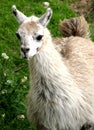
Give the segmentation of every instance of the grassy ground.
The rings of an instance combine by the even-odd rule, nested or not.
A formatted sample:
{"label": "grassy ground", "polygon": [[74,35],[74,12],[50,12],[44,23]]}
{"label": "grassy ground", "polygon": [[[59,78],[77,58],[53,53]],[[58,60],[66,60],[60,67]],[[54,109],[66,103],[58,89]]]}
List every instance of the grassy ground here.
{"label": "grassy ground", "polygon": [[90,24],[90,36],[93,41],[94,41],[94,0],[92,0],[92,3],[91,12],[87,13],[86,18],[87,20]]}
{"label": "grassy ground", "polygon": [[[34,14],[38,16],[40,16],[44,13],[46,9],[44,8],[42,4],[43,0],[17,0],[0,0],[0,130],[30,130],[28,129],[34,130],[34,128],[33,124],[29,124],[29,123],[26,117],[26,108],[27,104],[26,100],[29,87],[29,75],[27,62],[22,59],[20,55],[20,48],[19,43],[15,35],[15,33],[18,27],[18,24],[15,19],[11,11],[11,8],[14,3],[22,12],[24,12],[27,16]],[[50,23],[48,27],[52,33],[52,36],[60,36],[60,34],[58,30],[58,27],[59,21],[65,18],[68,18],[76,16],[75,12],[71,9],[70,10],[69,4],[70,2],[74,2],[76,0],[64,0],[63,2],[58,0],[48,0],[50,3],[54,13]]]}

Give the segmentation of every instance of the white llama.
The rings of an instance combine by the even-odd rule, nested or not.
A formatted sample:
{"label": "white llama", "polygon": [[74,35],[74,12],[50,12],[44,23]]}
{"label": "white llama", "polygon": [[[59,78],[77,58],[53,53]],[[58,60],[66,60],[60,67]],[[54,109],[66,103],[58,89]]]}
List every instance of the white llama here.
{"label": "white llama", "polygon": [[[15,6],[13,6],[13,11],[17,18],[20,24],[20,26],[16,34],[19,39],[20,39],[21,43],[21,54],[23,57],[28,59],[28,61],[30,72],[30,88],[28,98],[28,119],[31,121],[36,123],[38,130],[80,130],[83,125],[88,122],[94,123],[94,47],[93,43],[89,40],[84,38],[78,37],[69,37],[66,41],[66,47],[67,53],[65,57],[62,57],[60,53],[55,49],[49,30],[46,27],[49,22],[52,15],[52,11],[49,7],[46,12],[42,17],[38,18],[34,16],[28,18],[20,12],[19,13]],[[20,15],[21,13],[21,17],[19,17]]]}

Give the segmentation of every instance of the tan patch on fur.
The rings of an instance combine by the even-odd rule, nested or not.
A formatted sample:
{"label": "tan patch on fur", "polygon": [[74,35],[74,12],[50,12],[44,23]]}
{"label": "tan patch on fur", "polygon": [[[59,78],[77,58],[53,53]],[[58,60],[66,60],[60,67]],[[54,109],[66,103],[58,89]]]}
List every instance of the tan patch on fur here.
{"label": "tan patch on fur", "polygon": [[23,27],[27,30],[28,34],[32,31],[32,32],[36,32],[38,29],[39,28],[37,24],[33,21],[31,22],[27,22],[23,24]]}

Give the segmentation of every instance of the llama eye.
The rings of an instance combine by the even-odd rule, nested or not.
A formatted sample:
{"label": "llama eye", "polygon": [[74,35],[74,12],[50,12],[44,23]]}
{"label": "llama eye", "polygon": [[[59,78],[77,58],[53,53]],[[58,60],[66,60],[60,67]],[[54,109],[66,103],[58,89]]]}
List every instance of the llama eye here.
{"label": "llama eye", "polygon": [[42,39],[43,35],[38,35],[36,38],[36,40],[40,41]]}
{"label": "llama eye", "polygon": [[21,38],[19,34],[20,33],[16,33],[17,38],[20,39],[21,39]]}

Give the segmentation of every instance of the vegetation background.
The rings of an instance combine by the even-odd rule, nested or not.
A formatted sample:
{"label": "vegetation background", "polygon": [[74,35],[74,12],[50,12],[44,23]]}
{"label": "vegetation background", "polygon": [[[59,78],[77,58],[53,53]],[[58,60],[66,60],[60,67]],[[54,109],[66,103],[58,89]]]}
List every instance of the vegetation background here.
{"label": "vegetation background", "polygon": [[[44,0],[0,0],[0,130],[35,130],[34,125],[29,123],[26,116],[27,99],[27,95],[29,87],[29,77],[28,66],[27,61],[23,60],[20,55],[20,47],[19,42],[15,35],[15,33],[18,27],[18,24],[15,18],[12,13],[11,9],[12,5],[16,5],[18,9],[25,13],[28,16],[35,14],[36,16],[40,16],[44,13],[46,9],[43,5]],[[93,14],[94,8],[94,0],[47,0],[50,4],[50,6],[53,10],[53,15],[50,23],[48,27],[51,32],[53,37],[60,37],[59,26],[59,21],[64,19],[78,16],[82,14],[85,16],[90,26],[90,29],[91,39],[94,40],[94,12]],[[90,6],[87,5],[90,4]]]}

